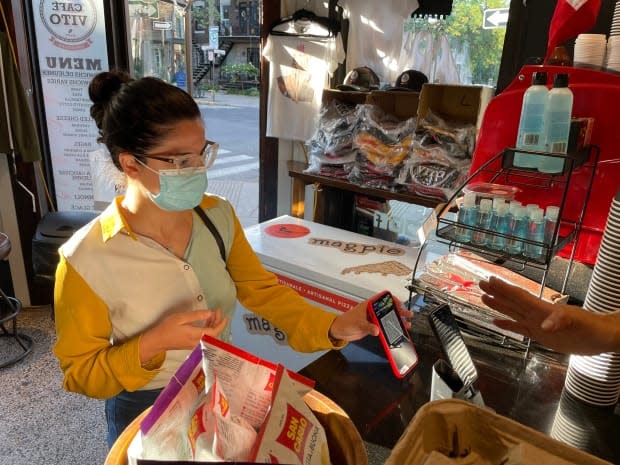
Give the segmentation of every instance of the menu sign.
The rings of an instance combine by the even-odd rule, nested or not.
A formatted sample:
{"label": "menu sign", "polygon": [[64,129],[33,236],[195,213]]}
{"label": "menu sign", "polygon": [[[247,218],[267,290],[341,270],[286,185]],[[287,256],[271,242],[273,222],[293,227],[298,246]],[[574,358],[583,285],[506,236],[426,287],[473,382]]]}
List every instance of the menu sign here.
{"label": "menu sign", "polygon": [[43,94],[57,205],[58,211],[77,210],[93,210],[93,186],[88,154],[97,148],[98,131],[90,113],[91,102],[88,95],[88,85],[92,78],[100,72],[108,70],[108,61],[103,4],[103,0],[73,0],[67,1],[33,0],[33,8],[41,83]]}

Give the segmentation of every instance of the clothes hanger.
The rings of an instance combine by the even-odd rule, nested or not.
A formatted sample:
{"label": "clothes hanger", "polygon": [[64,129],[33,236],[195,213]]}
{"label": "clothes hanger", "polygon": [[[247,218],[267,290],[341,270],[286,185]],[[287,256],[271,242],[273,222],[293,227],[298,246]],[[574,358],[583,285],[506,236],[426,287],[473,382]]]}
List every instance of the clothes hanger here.
{"label": "clothes hanger", "polygon": [[419,0],[419,6],[417,10],[412,13],[412,17],[422,18],[430,16],[441,17],[445,17],[451,14],[453,5],[453,0]]}
{"label": "clothes hanger", "polygon": [[[341,30],[338,22],[327,17],[319,16],[306,8],[301,8],[293,13],[292,15],[281,19],[272,26],[270,33],[276,35],[284,35],[304,37],[312,37],[323,38],[334,37]],[[312,25],[316,26],[311,30],[315,31],[323,29],[325,33],[307,33],[306,31],[310,29]]]}

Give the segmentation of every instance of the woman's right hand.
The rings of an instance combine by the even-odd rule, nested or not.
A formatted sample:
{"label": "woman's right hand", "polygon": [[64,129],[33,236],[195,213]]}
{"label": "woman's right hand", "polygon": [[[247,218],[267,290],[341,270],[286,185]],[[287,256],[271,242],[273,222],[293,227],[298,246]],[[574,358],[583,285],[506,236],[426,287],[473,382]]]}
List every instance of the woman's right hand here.
{"label": "woman's right hand", "polygon": [[221,309],[213,310],[202,310],[190,311],[172,314],[164,318],[155,326],[143,333],[140,342],[140,360],[143,364],[162,352],[169,350],[191,350],[197,345],[203,335],[218,337],[228,324],[228,318],[222,317]]}

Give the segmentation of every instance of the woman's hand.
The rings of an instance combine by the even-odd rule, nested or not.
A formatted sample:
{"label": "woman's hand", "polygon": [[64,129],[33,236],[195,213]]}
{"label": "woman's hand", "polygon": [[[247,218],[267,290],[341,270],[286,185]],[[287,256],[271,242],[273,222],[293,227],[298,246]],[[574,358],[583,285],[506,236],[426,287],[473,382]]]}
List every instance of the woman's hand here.
{"label": "woman's hand", "polygon": [[155,326],[145,332],[140,341],[140,360],[143,364],[158,354],[167,350],[191,350],[197,345],[203,335],[218,337],[228,324],[228,318],[223,318],[220,309],[214,311],[208,310],[201,310],[176,313],[168,316],[163,319]]}
{"label": "woman's hand", "polygon": [[[376,325],[369,321],[367,313],[368,300],[360,303],[351,309],[339,315],[333,322],[329,331],[329,336],[333,339],[344,341],[353,341],[361,339],[368,335],[379,336],[379,329]],[[406,310],[402,304],[398,299],[394,298],[395,303],[398,307],[399,313],[408,330],[411,326],[409,319],[413,316],[413,312]]]}

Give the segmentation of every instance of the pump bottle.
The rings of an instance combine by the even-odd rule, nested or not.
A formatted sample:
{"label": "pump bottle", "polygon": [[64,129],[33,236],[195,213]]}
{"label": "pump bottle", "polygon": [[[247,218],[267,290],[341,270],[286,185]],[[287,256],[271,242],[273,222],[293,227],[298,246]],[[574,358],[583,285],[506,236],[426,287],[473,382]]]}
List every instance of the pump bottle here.
{"label": "pump bottle", "polygon": [[[532,77],[532,84],[524,93],[517,138],[516,147],[536,151],[545,151],[544,139],[545,135],[545,118],[549,91],[546,86],[547,78],[547,72],[535,72]],[[513,166],[521,168],[537,168],[540,162],[539,161],[540,156],[531,154],[521,153],[517,151],[514,155]]]}
{"label": "pump bottle", "polygon": [[[555,74],[553,88],[549,92],[547,100],[547,106],[545,124],[545,147],[547,152],[563,153],[567,153],[567,149],[569,136],[573,101],[573,96],[572,92],[568,87],[568,74]],[[557,174],[563,171],[566,158],[548,155],[541,157],[538,169],[541,172],[552,174]]]}

